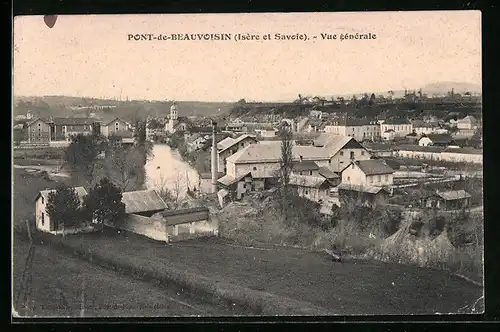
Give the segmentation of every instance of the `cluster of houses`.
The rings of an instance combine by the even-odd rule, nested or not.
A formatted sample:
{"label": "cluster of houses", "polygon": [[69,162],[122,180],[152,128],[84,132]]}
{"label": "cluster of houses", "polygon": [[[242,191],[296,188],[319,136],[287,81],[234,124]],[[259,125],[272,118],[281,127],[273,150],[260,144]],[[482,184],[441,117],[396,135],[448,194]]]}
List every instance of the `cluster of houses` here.
{"label": "cluster of houses", "polygon": [[276,136],[278,132],[280,123],[284,121],[288,123],[294,132],[313,133],[317,132],[348,136],[354,137],[357,141],[361,142],[365,140],[378,141],[391,141],[400,139],[418,137],[429,134],[446,134],[450,132],[447,128],[457,128],[455,135],[467,137],[473,135],[481,123],[472,116],[467,116],[462,119],[454,120],[452,119],[446,123],[435,118],[431,118],[422,120],[412,120],[404,118],[398,118],[384,119],[382,115],[379,119],[358,119],[349,117],[345,114],[340,116],[332,116],[332,114],[316,110],[311,110],[308,117],[301,117],[294,119],[289,119],[285,118],[271,123],[245,122],[240,119],[235,119],[230,123],[226,125],[225,130],[237,134],[253,134],[263,138]]}
{"label": "cluster of houses", "polygon": [[[315,141],[314,146],[303,146],[294,144],[292,151],[293,167],[289,185],[296,188],[301,196],[322,204],[341,204],[333,188],[338,189],[340,193],[355,192],[362,197],[365,204],[373,204],[390,194],[394,170],[380,160],[371,159],[370,153],[358,142],[353,137],[328,134],[324,134]],[[219,199],[222,205],[229,200],[242,198],[249,193],[269,189],[278,184],[281,153],[281,141],[258,141],[254,135],[242,135],[236,139],[228,138],[217,144],[217,156]]]}
{"label": "cluster of houses", "polygon": [[[315,140],[313,145],[300,145],[294,142],[292,150],[293,165],[289,183],[291,187],[295,188],[300,196],[318,203],[322,206],[330,207],[334,205],[341,206],[345,198],[355,198],[360,205],[373,206],[386,203],[394,188],[394,169],[383,159],[374,158],[371,152],[351,136],[338,135],[323,133]],[[235,138],[227,138],[217,144],[217,182],[219,203],[223,206],[233,200],[239,200],[251,193],[271,189],[278,185],[281,154],[281,141],[259,141],[255,136],[245,134]],[[209,192],[212,177],[208,174],[200,180],[206,184],[199,186]],[[332,209],[326,208],[322,210],[328,211]]]}
{"label": "cluster of houses", "polygon": [[129,139],[133,137],[132,128],[130,124],[125,121],[118,118],[106,121],[102,121],[90,118],[82,118],[56,117],[47,119],[37,118],[33,119],[25,124],[25,138],[28,143],[47,143],[61,141],[68,141],[74,134],[82,134],[87,135],[96,131],[107,137],[112,136],[119,136],[125,139]]}

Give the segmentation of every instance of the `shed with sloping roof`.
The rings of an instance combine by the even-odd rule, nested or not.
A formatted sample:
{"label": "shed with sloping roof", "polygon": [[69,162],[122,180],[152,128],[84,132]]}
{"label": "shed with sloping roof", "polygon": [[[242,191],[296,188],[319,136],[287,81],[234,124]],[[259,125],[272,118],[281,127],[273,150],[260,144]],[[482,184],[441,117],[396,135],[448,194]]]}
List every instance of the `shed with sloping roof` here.
{"label": "shed with sloping roof", "polygon": [[451,210],[458,210],[470,207],[471,199],[471,195],[464,190],[453,190],[451,191],[439,191],[427,197],[423,198],[421,202],[424,207],[433,209],[434,208],[438,209]]}
{"label": "shed with sloping roof", "polygon": [[125,205],[125,212],[128,214],[135,214],[143,216],[150,217],[156,213],[167,209],[167,205],[164,201],[160,196],[157,191],[153,190],[141,190],[137,191],[123,192],[122,195],[122,201]]}

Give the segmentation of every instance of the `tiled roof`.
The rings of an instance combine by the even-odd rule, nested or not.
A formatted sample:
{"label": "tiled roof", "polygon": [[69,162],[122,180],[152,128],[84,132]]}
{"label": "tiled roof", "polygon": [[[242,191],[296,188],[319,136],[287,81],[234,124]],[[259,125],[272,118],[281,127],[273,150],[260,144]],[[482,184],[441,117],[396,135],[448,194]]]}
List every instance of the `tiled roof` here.
{"label": "tiled roof", "polygon": [[427,134],[423,137],[427,137],[434,143],[449,143],[453,142],[453,138],[448,134]]}
{"label": "tiled roof", "polygon": [[456,121],[460,122],[458,123],[467,122],[476,122],[477,120],[472,116],[467,116],[465,117]]}
{"label": "tiled roof", "polygon": [[327,179],[335,179],[339,178],[339,174],[338,176],[334,171],[327,167],[320,167],[319,170],[319,174]]}
{"label": "tiled roof", "polygon": [[112,123],[117,121],[121,122],[126,123],[125,121],[119,118],[115,118],[111,120],[109,120],[109,119],[105,121],[102,122],[103,127],[104,126],[107,126]]}
{"label": "tiled roof", "polygon": [[381,187],[365,186],[350,184],[342,183],[337,186],[337,189],[342,190],[354,191],[368,193],[372,194],[376,194],[385,189]]}
{"label": "tiled roof", "polygon": [[[72,188],[74,189],[80,200],[81,201],[83,201],[84,196],[88,195],[87,194],[87,192],[84,187],[76,187]],[[35,201],[37,200],[39,196],[41,196],[46,200],[48,200],[48,197],[49,193],[54,192],[57,190],[55,189],[48,189],[39,192],[35,199]]]}
{"label": "tiled roof", "polygon": [[390,144],[376,143],[364,143],[363,146],[369,151],[388,151],[392,150],[392,148]]}
{"label": "tiled roof", "polygon": [[436,195],[437,195],[445,200],[449,201],[450,200],[455,200],[460,199],[469,198],[472,196],[464,190],[454,190],[456,191],[437,192]]}
{"label": "tiled roof", "polygon": [[[202,173],[199,173],[200,178],[203,179],[211,179],[211,175],[212,176],[210,172],[206,172]],[[224,173],[220,172],[219,171],[216,175],[218,180],[224,176]]]}
{"label": "tiled roof", "polygon": [[[225,143],[224,140],[217,144],[217,146],[219,150],[219,152],[222,152],[235,145],[246,139],[252,139],[255,141],[257,141],[255,136],[246,134],[244,134],[234,139],[228,140]],[[220,149],[219,147],[220,145]]]}
{"label": "tiled roof", "polygon": [[453,153],[474,154],[477,155],[482,155],[483,153],[483,151],[478,149],[470,148],[458,148],[448,147],[443,150],[442,151],[442,152]]}
{"label": "tiled roof", "polygon": [[306,171],[319,170],[319,166],[313,161],[300,161],[295,163],[294,162],[292,170],[296,172]]}
{"label": "tiled roof", "polygon": [[[328,134],[322,147],[312,146],[299,146],[294,144],[293,149],[293,157],[294,161],[299,161],[301,156],[303,161],[312,161],[327,160],[335,155],[349,142],[354,139],[351,137]],[[278,162],[281,156],[281,141],[267,141],[265,142],[260,142],[256,144],[252,144],[240,150],[228,158],[227,161],[237,163],[271,162]]]}
{"label": "tiled roof", "polygon": [[429,152],[440,152],[444,150],[444,148],[443,147],[435,146],[428,146],[408,145],[397,145],[399,146],[395,146],[392,148],[396,151],[410,151]]}
{"label": "tiled roof", "polygon": [[251,175],[251,173],[249,173],[247,174],[236,178],[226,174],[227,175],[225,175],[218,179],[218,182],[226,186],[229,186],[239,181],[245,177],[249,175]]}
{"label": "tiled roof", "polygon": [[293,186],[300,186],[304,187],[317,188],[327,181],[328,180],[323,177],[305,175],[301,175],[291,174],[290,176],[290,180],[289,184]]}
{"label": "tiled roof", "polygon": [[281,142],[277,141],[271,141],[264,144],[260,143],[254,144],[249,145],[227,158],[227,162],[241,163],[264,162],[278,162],[281,154]]}
{"label": "tiled roof", "polygon": [[167,205],[155,190],[139,190],[141,191],[122,192],[122,201],[125,205],[125,209],[126,213],[148,212],[149,211],[162,210],[167,208]]}
{"label": "tiled roof", "polygon": [[89,125],[93,124],[96,120],[89,118],[69,118],[57,117],[53,119],[53,123],[56,125]]}
{"label": "tiled roof", "polygon": [[411,124],[409,120],[404,118],[393,118],[385,120],[384,125],[387,124],[399,125],[404,124]]}
{"label": "tiled roof", "polygon": [[48,120],[43,119],[39,118],[36,118],[32,120],[27,123],[27,126],[30,126],[38,121],[39,121],[43,122],[47,124],[51,122]]}
{"label": "tiled roof", "polygon": [[231,137],[226,137],[221,141],[217,143],[217,149],[220,150],[224,150],[233,145],[234,143],[234,139]]}
{"label": "tiled roof", "polygon": [[373,159],[371,160],[367,160],[357,161],[355,162],[358,167],[367,175],[392,174],[394,171],[391,167],[386,164],[384,160],[378,159]]}

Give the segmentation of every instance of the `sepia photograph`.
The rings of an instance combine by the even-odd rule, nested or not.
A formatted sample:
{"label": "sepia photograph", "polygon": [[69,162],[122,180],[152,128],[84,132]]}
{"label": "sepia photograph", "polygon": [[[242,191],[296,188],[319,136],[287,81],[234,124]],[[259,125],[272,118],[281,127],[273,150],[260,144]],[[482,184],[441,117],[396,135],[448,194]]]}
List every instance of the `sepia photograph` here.
{"label": "sepia photograph", "polygon": [[452,315],[484,313],[484,228],[481,38],[481,11],[458,11],[202,14],[31,15],[14,17],[12,53],[12,279],[11,316],[15,318],[92,318],[163,317]]}

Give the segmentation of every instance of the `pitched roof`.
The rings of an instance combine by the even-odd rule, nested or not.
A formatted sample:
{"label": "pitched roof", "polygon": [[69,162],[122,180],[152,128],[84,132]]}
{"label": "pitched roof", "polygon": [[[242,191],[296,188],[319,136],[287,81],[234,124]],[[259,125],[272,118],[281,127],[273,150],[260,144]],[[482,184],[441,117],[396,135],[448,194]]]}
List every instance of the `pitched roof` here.
{"label": "pitched roof", "polygon": [[235,183],[248,176],[251,176],[251,173],[248,173],[244,175],[236,178],[230,175],[227,175],[227,174],[218,179],[218,182],[226,186],[229,186]]}
{"label": "pitched roof", "polygon": [[293,164],[292,170],[296,172],[306,171],[319,170],[319,166],[313,161],[300,161]]}
{"label": "pitched roof", "polygon": [[122,201],[125,205],[125,213],[131,213],[144,212],[167,209],[167,205],[155,190],[139,190],[141,191],[122,192]]}
{"label": "pitched roof", "polygon": [[464,190],[453,190],[455,191],[437,192],[436,195],[437,195],[445,200],[449,201],[450,200],[455,200],[460,199],[469,198],[472,196]]}
{"label": "pitched roof", "polygon": [[405,118],[390,118],[392,119],[388,119],[384,122],[384,126],[386,124],[398,125],[405,124],[411,124],[409,120]]}
{"label": "pitched roof", "polygon": [[[217,146],[220,152],[222,152],[237,144],[246,139],[252,139],[255,141],[257,141],[255,136],[246,134],[242,135],[240,135],[240,136],[234,139],[228,140],[224,140],[218,143]],[[219,143],[221,148],[219,149]]]}
{"label": "pitched roof", "polygon": [[338,175],[331,169],[327,167],[320,167],[319,170],[319,174],[327,179],[335,179],[339,178],[339,175]]}
{"label": "pitched roof", "polygon": [[444,148],[443,147],[435,146],[428,146],[408,145],[397,145],[399,146],[395,146],[392,148],[396,151],[411,151],[430,152],[440,152],[444,150]]}
{"label": "pitched roof", "polygon": [[350,184],[344,183],[342,183],[337,186],[337,189],[342,190],[354,191],[368,193],[372,194],[376,194],[383,190],[386,191],[385,189],[381,187],[365,186]]}
{"label": "pitched roof", "polygon": [[320,187],[323,183],[328,182],[326,181],[328,180],[323,177],[316,176],[302,175],[291,174],[290,176],[290,180],[289,184],[293,186],[300,186],[305,187],[316,188]]}
{"label": "pitched roof", "polygon": [[[199,173],[199,177],[202,179],[211,179],[211,175],[212,176],[210,172],[202,172],[204,173]],[[219,179],[222,178],[225,174],[222,172],[218,172],[216,175],[218,180]]]}
{"label": "pitched roof", "polygon": [[465,117],[456,121],[460,122],[476,122],[477,120],[472,116],[469,115]]}
{"label": "pitched roof", "polygon": [[75,118],[55,117],[52,122],[56,125],[89,125],[93,124],[96,120],[89,118]]}
{"label": "pitched roof", "polygon": [[280,157],[281,151],[281,142],[277,141],[272,141],[264,143],[250,144],[229,157],[227,159],[228,162],[239,163],[270,162],[278,162]]}
{"label": "pitched roof", "polygon": [[453,138],[448,134],[427,134],[423,137],[426,137],[430,139],[433,143],[444,143],[444,144],[453,142]]}
{"label": "pitched roof", "polygon": [[49,120],[45,120],[40,118],[36,118],[32,120],[27,123],[27,126],[30,126],[35,123],[39,121],[43,122],[47,124],[51,122]]}
{"label": "pitched roof", "polygon": [[[43,190],[38,193],[35,199],[35,201],[41,196],[45,199],[43,200],[48,200],[48,196],[51,192],[55,192],[57,190],[55,189],[45,189],[47,190]],[[81,201],[83,201],[83,197],[87,195],[87,192],[84,187],[75,187],[72,189],[74,189],[80,200]]]}
{"label": "pitched roof", "polygon": [[105,121],[103,121],[102,125],[105,126],[107,126],[113,122],[117,121],[117,120],[121,122],[126,123],[125,121],[117,117],[113,118],[115,119],[109,120],[109,119]]}
{"label": "pitched roof", "polygon": [[217,143],[217,149],[220,150],[224,150],[233,145],[234,139],[231,137],[227,137]]}
{"label": "pitched roof", "polygon": [[474,154],[477,155],[482,155],[483,153],[483,151],[481,150],[468,147],[460,148],[449,147],[445,148],[442,152],[453,153]]}
{"label": "pitched roof", "polygon": [[356,161],[355,164],[367,175],[391,174],[395,172],[394,171],[384,160],[378,159],[370,159],[372,160],[368,160]]}

